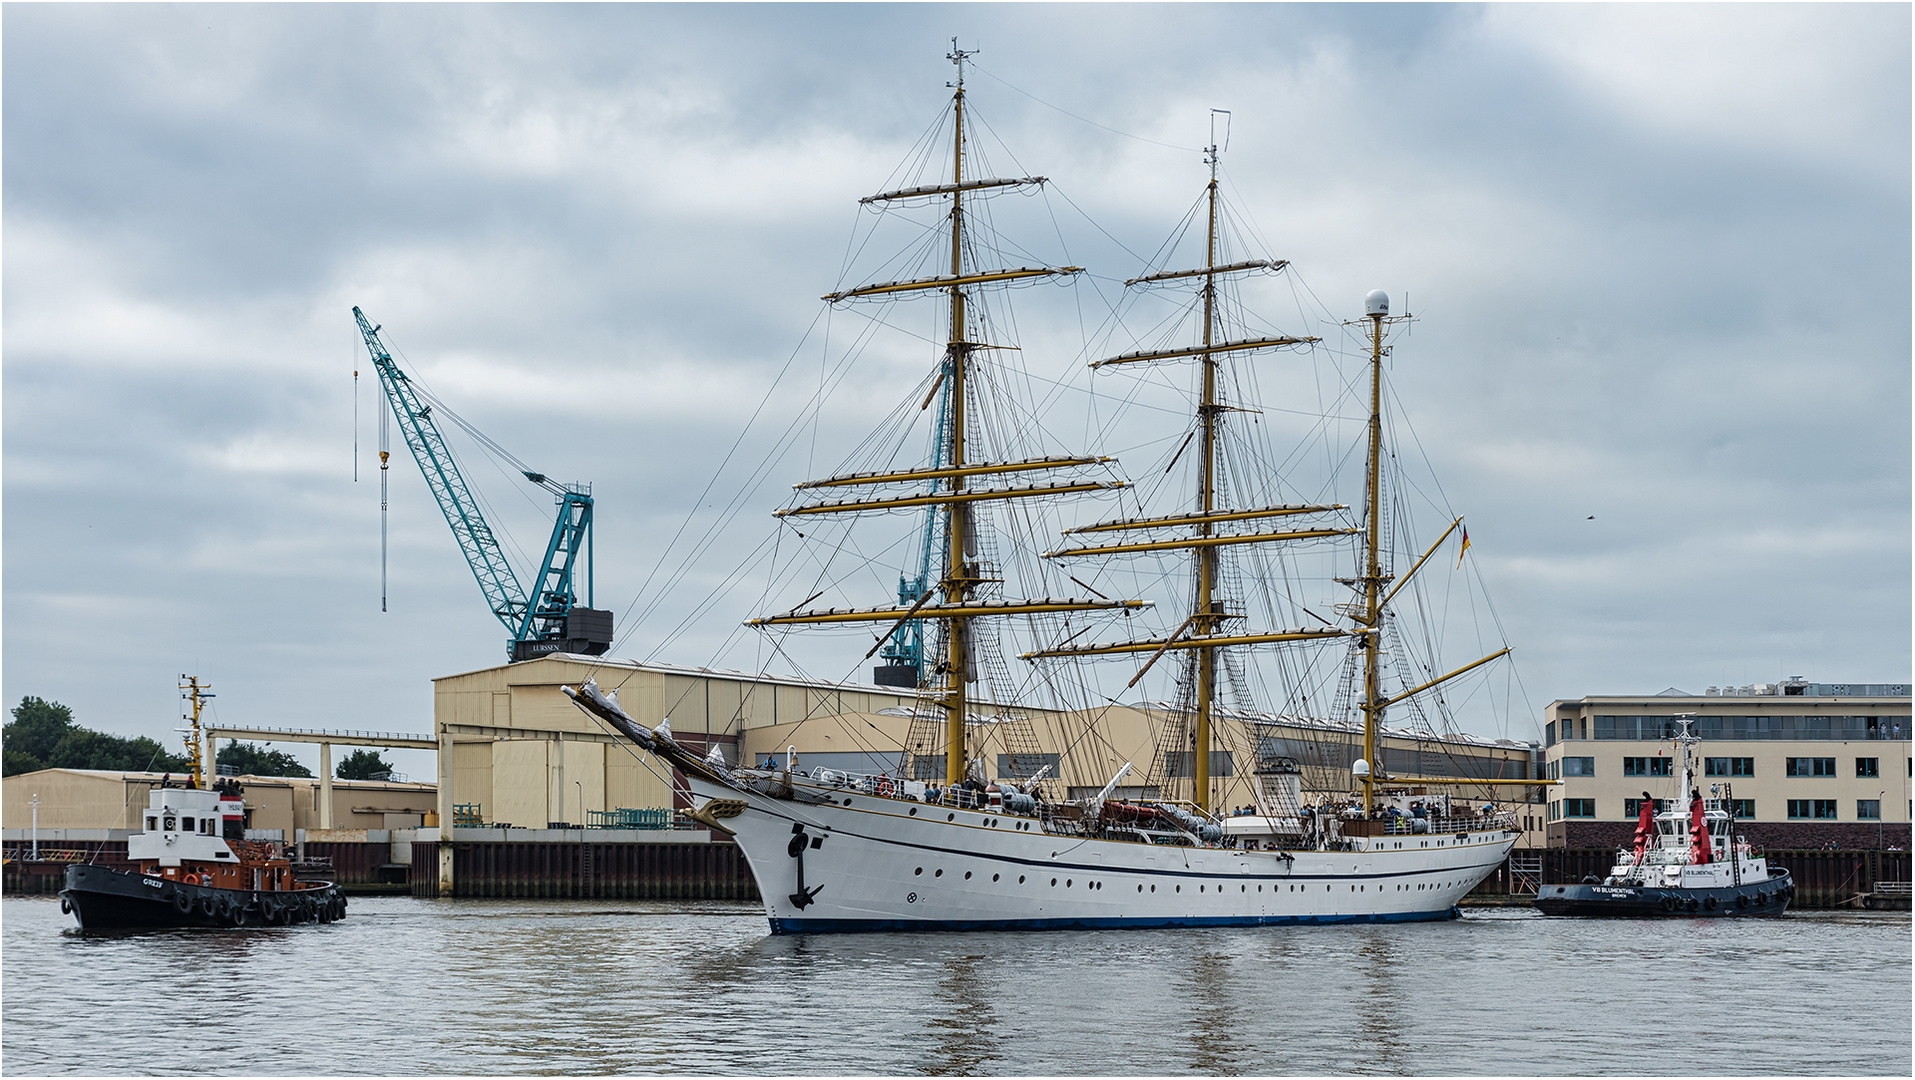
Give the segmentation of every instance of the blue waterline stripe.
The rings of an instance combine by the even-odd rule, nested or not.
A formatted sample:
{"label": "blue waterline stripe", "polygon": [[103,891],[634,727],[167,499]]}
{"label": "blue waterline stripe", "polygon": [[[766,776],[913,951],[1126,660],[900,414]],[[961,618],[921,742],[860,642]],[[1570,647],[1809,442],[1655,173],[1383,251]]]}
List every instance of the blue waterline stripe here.
{"label": "blue waterline stripe", "polygon": [[1461,917],[1458,907],[1432,912],[1294,916],[1153,917],[961,920],[839,919],[769,918],[772,934],[912,931],[1126,929],[1256,926],[1296,924],[1317,924],[1384,923],[1447,920]]}

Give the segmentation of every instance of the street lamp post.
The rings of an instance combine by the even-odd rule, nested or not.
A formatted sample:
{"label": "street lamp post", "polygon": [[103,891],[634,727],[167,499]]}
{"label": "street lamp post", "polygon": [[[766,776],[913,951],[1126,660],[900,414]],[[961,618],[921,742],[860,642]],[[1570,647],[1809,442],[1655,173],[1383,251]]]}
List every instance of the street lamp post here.
{"label": "street lamp post", "polygon": [[1883,832],[1883,817],[1886,791],[1878,792],[1877,820],[1878,824],[1878,840],[1877,851],[1882,850],[1884,845]]}
{"label": "street lamp post", "polygon": [[583,807],[582,781],[575,781],[575,785],[579,790],[579,804],[580,810],[579,819],[580,817],[579,827],[583,828],[585,824],[585,813]]}

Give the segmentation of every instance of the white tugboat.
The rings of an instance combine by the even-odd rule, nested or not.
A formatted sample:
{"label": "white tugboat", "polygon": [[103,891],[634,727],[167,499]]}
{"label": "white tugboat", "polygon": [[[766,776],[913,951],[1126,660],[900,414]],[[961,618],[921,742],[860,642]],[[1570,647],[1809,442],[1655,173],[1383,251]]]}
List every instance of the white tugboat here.
{"label": "white tugboat", "polygon": [[186,787],[174,787],[167,781],[150,792],[141,832],[128,837],[128,857],[139,869],[129,872],[92,864],[69,865],[61,895],[63,912],[74,914],[82,931],[145,927],[211,927],[334,921],[345,916],[346,898],[336,883],[297,880],[289,860],[270,842],[244,840],[244,793],[236,780],[221,780],[207,787],[200,751],[200,711],[206,688],[193,679],[183,688],[194,707],[187,741],[195,766]]}
{"label": "white tugboat", "polygon": [[1637,830],[1631,847],[1619,850],[1615,865],[1600,883],[1591,878],[1578,885],[1543,886],[1534,905],[1546,915],[1675,916],[1682,917],[1770,916],[1783,914],[1795,891],[1788,870],[1770,867],[1734,829],[1732,789],[1722,785],[1722,797],[1704,798],[1693,785],[1693,748],[1700,740],[1691,731],[1691,717],[1682,715],[1673,741],[1681,756],[1675,780],[1675,797],[1665,801],[1666,809],[1658,813],[1651,793],[1643,792]]}

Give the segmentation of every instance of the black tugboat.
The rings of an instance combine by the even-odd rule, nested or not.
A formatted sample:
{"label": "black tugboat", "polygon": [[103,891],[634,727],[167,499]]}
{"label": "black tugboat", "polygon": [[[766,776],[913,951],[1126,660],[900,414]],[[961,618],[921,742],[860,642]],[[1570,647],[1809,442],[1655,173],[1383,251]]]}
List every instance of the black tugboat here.
{"label": "black tugboat", "polygon": [[1666,800],[1667,810],[1655,812],[1656,801],[1645,791],[1632,849],[1621,849],[1608,877],[1599,882],[1589,879],[1578,885],[1543,885],[1534,905],[1546,915],[1677,917],[1773,916],[1783,914],[1795,892],[1789,871],[1771,867],[1734,833],[1733,798],[1705,798],[1692,785],[1692,747],[1700,740],[1690,732],[1690,718],[1681,715],[1675,742],[1681,753],[1675,799]]}
{"label": "black tugboat", "polygon": [[188,746],[194,751],[195,775],[183,788],[166,783],[150,792],[141,832],[128,838],[128,856],[139,868],[129,872],[86,863],[68,866],[61,895],[63,913],[74,914],[82,930],[165,927],[222,927],[333,921],[345,915],[346,898],[337,883],[298,881],[289,860],[270,842],[244,841],[244,803],[239,782],[225,779],[210,788],[201,786],[198,715],[204,688],[194,679],[190,685],[193,714]]}

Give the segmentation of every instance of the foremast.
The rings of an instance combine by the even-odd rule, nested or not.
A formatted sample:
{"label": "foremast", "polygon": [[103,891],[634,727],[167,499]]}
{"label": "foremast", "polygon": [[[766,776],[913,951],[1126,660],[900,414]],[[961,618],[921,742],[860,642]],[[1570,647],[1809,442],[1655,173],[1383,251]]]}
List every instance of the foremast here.
{"label": "foremast", "polygon": [[958,49],[955,40],[949,58],[957,68],[952,105],[954,125],[950,182],[910,187],[865,197],[862,204],[948,197],[949,256],[946,272],[921,279],[875,283],[828,294],[823,299],[834,304],[867,298],[943,294],[949,306],[948,333],[932,395],[940,395],[941,446],[931,467],[846,474],[797,484],[799,490],[851,486],[928,485],[929,490],[796,506],[777,512],[779,516],[892,510],[922,506],[944,516],[940,577],[907,607],[902,597],[897,607],[794,611],[750,620],[752,626],[866,622],[888,623],[879,644],[914,620],[938,621],[945,627],[943,655],[930,679],[921,679],[920,692],[944,712],[944,781],[953,786],[965,780],[969,755],[967,720],[971,683],[977,681],[975,620],[980,618],[1097,610],[1135,610],[1148,606],[1147,601],[1073,598],[993,599],[979,595],[983,586],[998,581],[979,559],[976,503],[1113,490],[1126,486],[1120,481],[1079,480],[1000,487],[973,487],[971,479],[1098,465],[1111,459],[1097,456],[1050,457],[1012,461],[974,461],[968,444],[968,383],[974,354],[995,347],[972,335],[969,290],[1027,279],[1080,273],[1081,266],[984,269],[971,265],[966,227],[966,200],[992,191],[1044,185],[1044,177],[996,178],[966,176],[964,68],[973,51]]}

